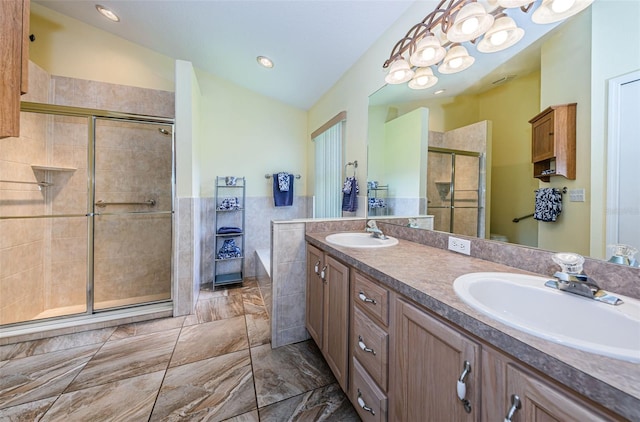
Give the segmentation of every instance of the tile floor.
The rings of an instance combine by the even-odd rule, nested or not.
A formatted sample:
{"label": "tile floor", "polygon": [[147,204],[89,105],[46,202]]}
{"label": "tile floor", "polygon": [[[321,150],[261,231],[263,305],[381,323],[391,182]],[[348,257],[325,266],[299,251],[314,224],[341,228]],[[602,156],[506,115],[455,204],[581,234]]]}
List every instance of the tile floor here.
{"label": "tile floor", "polygon": [[272,350],[269,341],[269,320],[262,298],[254,280],[247,280],[242,287],[201,291],[195,314],[184,317],[161,319],[4,346],[0,346],[0,421],[247,421],[359,421],[356,412],[336,382],[315,344],[309,341]]}

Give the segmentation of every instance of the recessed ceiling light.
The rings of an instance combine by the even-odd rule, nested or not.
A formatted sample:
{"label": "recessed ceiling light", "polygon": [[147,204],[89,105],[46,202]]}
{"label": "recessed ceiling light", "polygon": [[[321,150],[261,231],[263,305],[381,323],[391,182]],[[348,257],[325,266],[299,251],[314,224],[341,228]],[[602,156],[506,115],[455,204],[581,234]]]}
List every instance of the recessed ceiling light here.
{"label": "recessed ceiling light", "polygon": [[274,67],[274,64],[272,60],[265,56],[258,56],[256,59],[259,64],[264,67],[269,69]]}
{"label": "recessed ceiling light", "polygon": [[434,95],[438,95],[443,93],[447,90],[443,89],[440,89],[436,91],[435,90]]}
{"label": "recessed ceiling light", "polygon": [[107,8],[101,5],[96,5],[96,8],[100,14],[101,14],[108,19],[114,22],[118,22],[121,20],[120,19],[114,12]]}

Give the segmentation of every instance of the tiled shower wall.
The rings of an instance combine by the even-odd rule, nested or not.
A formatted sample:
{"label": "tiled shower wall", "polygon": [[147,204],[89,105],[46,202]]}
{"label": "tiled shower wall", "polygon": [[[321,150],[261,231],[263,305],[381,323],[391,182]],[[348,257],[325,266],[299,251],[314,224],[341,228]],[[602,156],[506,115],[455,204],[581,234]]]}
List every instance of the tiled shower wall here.
{"label": "tiled shower wall", "polygon": [[[0,323],[8,323],[35,317],[48,309],[84,304],[86,295],[87,217],[0,221]],[[0,180],[46,181],[54,184],[41,190],[35,185],[0,183],[0,216],[17,215],[86,214],[87,205],[87,119],[82,118],[21,113],[21,137],[4,139],[0,143]],[[29,101],[170,117],[174,115],[173,93],[51,76],[30,62],[30,91],[22,100]],[[158,152],[147,145],[140,150],[124,152],[129,160],[137,160],[147,156],[153,160],[137,163],[140,173],[154,177],[154,160],[170,160],[170,148],[168,157],[158,158]],[[170,267],[170,234],[169,228],[160,239],[131,235],[149,245],[163,245],[152,249],[154,254],[165,247],[164,271],[167,275]],[[171,191],[162,195],[136,177],[131,182],[158,196],[159,205],[168,210],[171,206]],[[72,168],[68,171],[45,171],[32,169],[31,164]],[[109,263],[108,268],[125,267],[136,268],[136,262],[126,263],[122,259]],[[114,184],[122,192],[132,192],[123,185],[128,179],[120,176]],[[149,274],[149,281],[138,286],[148,289],[155,284],[158,274]],[[113,165],[122,165],[122,159],[111,159]],[[132,259],[130,250],[127,259]],[[156,131],[155,136],[163,136]]]}

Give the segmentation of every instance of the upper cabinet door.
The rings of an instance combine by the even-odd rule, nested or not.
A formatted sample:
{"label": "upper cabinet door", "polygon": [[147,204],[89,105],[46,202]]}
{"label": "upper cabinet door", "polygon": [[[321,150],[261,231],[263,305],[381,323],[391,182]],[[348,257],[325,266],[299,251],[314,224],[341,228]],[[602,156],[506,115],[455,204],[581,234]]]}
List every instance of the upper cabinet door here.
{"label": "upper cabinet door", "polygon": [[0,138],[9,137],[17,137],[20,133],[20,95],[26,93],[28,81],[28,49],[29,15],[30,5],[29,0],[16,1],[16,0],[0,2],[0,40],[0,76],[3,88],[0,92]]}

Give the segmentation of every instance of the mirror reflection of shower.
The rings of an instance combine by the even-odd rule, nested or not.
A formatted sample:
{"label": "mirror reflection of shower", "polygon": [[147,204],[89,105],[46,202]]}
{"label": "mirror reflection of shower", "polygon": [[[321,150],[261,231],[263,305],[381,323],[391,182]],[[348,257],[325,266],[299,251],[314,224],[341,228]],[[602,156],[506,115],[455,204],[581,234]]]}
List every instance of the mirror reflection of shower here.
{"label": "mirror reflection of shower", "polygon": [[434,229],[451,233],[483,237],[485,232],[484,221],[484,194],[485,188],[484,171],[484,154],[471,151],[464,151],[433,147],[429,147],[428,151],[427,180],[428,213],[434,216]]}

